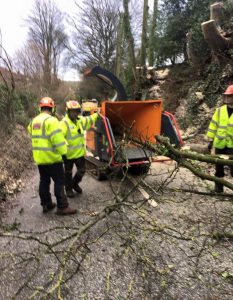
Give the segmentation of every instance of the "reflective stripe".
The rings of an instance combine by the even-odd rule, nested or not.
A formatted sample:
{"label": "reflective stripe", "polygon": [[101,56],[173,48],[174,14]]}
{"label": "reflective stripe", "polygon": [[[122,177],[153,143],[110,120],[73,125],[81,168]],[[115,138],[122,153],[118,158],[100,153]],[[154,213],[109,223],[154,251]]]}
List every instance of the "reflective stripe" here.
{"label": "reflective stripe", "polygon": [[228,124],[229,127],[233,127],[233,124]]}
{"label": "reflective stripe", "polygon": [[226,138],[226,136],[222,136],[216,135],[216,139],[217,138],[220,140],[222,140]]}
{"label": "reflective stripe", "polygon": [[83,148],[84,146],[84,144],[80,144],[82,145],[73,146],[69,146],[68,144],[68,149],[70,150]]}
{"label": "reflective stripe", "polygon": [[46,136],[46,135],[42,133],[42,135],[32,135],[32,138],[36,138],[39,139],[37,138],[45,139],[49,139],[54,135],[62,131],[60,130],[62,129],[58,129],[54,131],[51,133],[52,134]]}
{"label": "reflective stripe", "polygon": [[223,126],[219,125],[218,128],[222,129],[226,129],[227,127],[228,126]]}
{"label": "reflective stripe", "polygon": [[49,117],[45,118],[42,126],[42,138],[47,138],[46,134],[45,125],[45,121],[53,116],[47,116]]}
{"label": "reflective stripe", "polygon": [[67,140],[72,138],[71,133],[68,122],[64,119],[64,121],[67,127]]}
{"label": "reflective stripe", "polygon": [[54,131],[49,135],[48,134],[48,138],[50,138],[54,135],[62,131],[60,130],[62,129],[58,129]]}
{"label": "reflective stripe", "polygon": [[45,147],[32,147],[32,150],[45,151],[55,152],[55,149],[53,147],[49,148]]}
{"label": "reflective stripe", "polygon": [[218,108],[218,123],[220,120],[220,112],[221,108],[222,107]]}
{"label": "reflective stripe", "polygon": [[56,148],[57,148],[61,146],[66,145],[66,143],[65,142],[61,142],[61,143],[54,145],[52,146]]}
{"label": "reflective stripe", "polygon": [[55,148],[57,148],[66,144],[65,142],[60,142],[62,143],[57,144],[52,147],[32,147],[32,150],[49,151],[55,152]]}
{"label": "reflective stripe", "polygon": [[218,126],[218,124],[215,120],[211,120],[211,124],[212,123],[217,126]]}
{"label": "reflective stripe", "polygon": [[208,129],[208,131],[213,133],[217,132],[217,130]]}
{"label": "reflective stripe", "polygon": [[[74,136],[73,135],[70,139],[69,137],[69,140],[73,140],[80,137],[84,137],[84,134],[78,134]],[[67,137],[67,139],[68,139],[68,138]]]}
{"label": "reflective stripe", "polygon": [[43,139],[48,139],[48,137],[47,136],[37,135],[33,135],[30,137],[38,139],[40,138]]}
{"label": "reflective stripe", "polygon": [[67,127],[67,140],[75,140],[77,138],[84,137],[84,134],[78,134],[74,136],[71,135],[71,131],[69,127],[69,125],[67,121],[67,120],[64,119],[64,121]]}

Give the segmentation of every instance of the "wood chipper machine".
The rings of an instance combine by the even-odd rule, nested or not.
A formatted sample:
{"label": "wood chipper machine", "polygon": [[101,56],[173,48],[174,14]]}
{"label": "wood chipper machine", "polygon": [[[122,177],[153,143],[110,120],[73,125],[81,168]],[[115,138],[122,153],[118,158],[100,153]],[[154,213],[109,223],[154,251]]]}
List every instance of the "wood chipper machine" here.
{"label": "wood chipper machine", "polygon": [[147,173],[151,162],[151,159],[155,154],[148,150],[142,145],[148,142],[155,143],[155,135],[162,134],[169,137],[171,142],[178,146],[183,143],[174,118],[169,112],[162,112],[162,100],[148,100],[142,101],[122,100],[127,98],[123,87],[119,80],[111,73],[104,69],[98,66],[86,71],[85,76],[94,75],[103,80],[113,88],[116,92],[114,100],[102,101],[101,106],[101,114],[95,125],[86,133],[86,146],[89,154],[86,157],[87,165],[91,166],[97,178],[101,180],[106,178],[108,172],[115,168],[119,168],[128,167],[131,172],[135,174]]}

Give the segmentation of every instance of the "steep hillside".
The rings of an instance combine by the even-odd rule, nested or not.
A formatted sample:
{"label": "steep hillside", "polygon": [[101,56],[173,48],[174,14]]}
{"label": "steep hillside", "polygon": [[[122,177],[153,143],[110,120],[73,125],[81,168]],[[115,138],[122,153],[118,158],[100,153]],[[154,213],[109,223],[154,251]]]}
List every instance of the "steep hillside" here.
{"label": "steep hillside", "polygon": [[162,98],[164,102],[164,109],[169,111],[172,113],[176,112],[177,108],[180,104],[180,100],[186,98],[192,85],[196,82],[198,78],[193,72],[189,65],[185,64],[182,64],[171,67],[168,67],[164,69],[160,69],[156,71],[156,85],[150,89],[151,93],[151,97],[156,98]]}
{"label": "steep hillside", "polygon": [[7,134],[2,132],[1,137],[1,143],[0,150],[2,154],[0,160],[0,207],[2,201],[6,200],[7,196],[12,195],[21,189],[22,182],[23,172],[32,168],[32,164],[31,145],[30,139],[26,132],[24,127],[17,125],[15,129],[11,134]]}
{"label": "steep hillside", "polygon": [[187,133],[194,132],[205,132],[213,112],[218,105],[221,105],[222,101],[222,94],[226,87],[233,82],[233,67],[229,64],[223,66],[216,64],[212,64],[206,65],[202,71],[196,72],[188,64],[180,64],[173,67],[168,67],[164,69],[156,71],[157,79],[156,85],[150,88],[151,98],[162,98],[164,101],[164,109],[174,113],[177,119],[181,129],[186,130]]}

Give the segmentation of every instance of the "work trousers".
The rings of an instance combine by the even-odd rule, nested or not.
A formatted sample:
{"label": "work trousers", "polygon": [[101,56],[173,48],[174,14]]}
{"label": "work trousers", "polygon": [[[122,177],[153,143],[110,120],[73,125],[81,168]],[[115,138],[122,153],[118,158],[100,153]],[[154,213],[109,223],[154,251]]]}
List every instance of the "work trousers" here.
{"label": "work trousers", "polygon": [[[224,165],[220,164],[216,164],[215,167],[215,176],[218,177],[224,177],[225,173],[224,172]],[[229,148],[225,147],[224,149],[219,149],[215,148],[215,154],[222,154],[229,155],[233,155],[233,148]],[[233,166],[229,166],[230,167],[230,171],[232,178],[233,176]]]}
{"label": "work trousers", "polygon": [[54,182],[54,194],[56,198],[57,202],[57,207],[60,208],[64,208],[68,207],[68,203],[67,198],[65,194],[64,189],[65,180],[63,164],[61,163],[53,163],[55,164],[45,165],[38,165],[40,176],[39,190],[39,194],[41,201],[41,205],[44,206],[50,207],[52,203],[52,200],[50,190],[51,178]]}
{"label": "work trousers", "polygon": [[[71,190],[80,183],[86,171],[85,157],[80,157],[80,158],[67,160],[64,165],[65,165],[65,186],[67,191],[70,190]],[[76,171],[74,176],[72,175],[73,173],[73,168],[75,164],[77,170]]]}

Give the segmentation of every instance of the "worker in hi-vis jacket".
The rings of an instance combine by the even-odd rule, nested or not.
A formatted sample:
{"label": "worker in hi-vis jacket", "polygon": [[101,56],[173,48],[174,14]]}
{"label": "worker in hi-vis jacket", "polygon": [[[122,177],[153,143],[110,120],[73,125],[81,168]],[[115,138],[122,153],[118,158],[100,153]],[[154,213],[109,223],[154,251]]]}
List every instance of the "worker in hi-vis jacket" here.
{"label": "worker in hi-vis jacket", "polygon": [[[223,95],[224,99],[224,103],[221,107],[217,108],[213,116],[208,129],[207,135],[210,140],[208,147],[210,152],[213,146],[215,149],[215,154],[220,154],[233,155],[233,85],[229,85]],[[215,176],[220,178],[224,177],[224,165],[220,164],[216,164],[215,169]],[[223,193],[223,185],[219,183],[215,183],[215,192],[219,193]],[[233,176],[233,166],[230,166],[231,176]]]}
{"label": "worker in hi-vis jacket", "polygon": [[33,158],[38,167],[40,176],[39,189],[39,194],[44,213],[54,209],[56,205],[52,200],[50,192],[50,186],[51,178],[54,182],[54,192],[57,202],[57,214],[62,215],[76,214],[77,210],[70,207],[67,200],[64,190],[64,179],[63,158],[67,152],[67,145],[61,130],[59,122],[53,115],[55,108],[54,100],[49,97],[45,97],[40,100],[39,106],[41,111],[40,114],[33,119],[28,126],[28,130],[31,135]]}
{"label": "worker in hi-vis jacket", "polygon": [[[81,107],[78,102],[73,100],[66,101],[66,114],[64,118],[60,121],[62,131],[67,142],[67,149],[66,160],[64,161],[65,169],[65,183],[66,193],[68,197],[72,198],[75,196],[74,192],[75,190],[78,194],[82,193],[82,189],[79,185],[86,171],[85,160],[86,149],[85,144],[84,131],[90,129],[91,126],[94,125],[98,117],[98,113],[95,113],[89,116],[85,117],[81,116]],[[73,177],[73,170],[74,164],[76,167],[76,172]]]}

